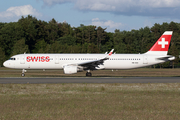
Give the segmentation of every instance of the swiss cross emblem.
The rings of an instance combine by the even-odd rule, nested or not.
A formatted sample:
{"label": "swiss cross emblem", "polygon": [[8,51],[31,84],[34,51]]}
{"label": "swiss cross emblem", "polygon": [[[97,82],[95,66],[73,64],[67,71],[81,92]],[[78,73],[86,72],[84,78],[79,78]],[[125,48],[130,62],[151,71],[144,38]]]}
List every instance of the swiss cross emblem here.
{"label": "swiss cross emblem", "polygon": [[158,41],[158,45],[161,45],[161,48],[165,48],[165,45],[168,45],[168,41],[165,41],[165,38],[162,38],[162,41]]}

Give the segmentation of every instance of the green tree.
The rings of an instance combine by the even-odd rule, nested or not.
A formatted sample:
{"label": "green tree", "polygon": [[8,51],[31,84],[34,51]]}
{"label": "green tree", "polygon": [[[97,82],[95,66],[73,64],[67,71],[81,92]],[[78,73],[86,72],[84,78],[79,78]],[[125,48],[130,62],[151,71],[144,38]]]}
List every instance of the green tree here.
{"label": "green tree", "polygon": [[126,46],[124,42],[123,43],[124,38],[124,34],[119,31],[120,30],[116,30],[113,37],[114,41],[114,46],[115,52],[120,53],[126,53]]}
{"label": "green tree", "polygon": [[32,52],[34,48],[37,39],[36,39],[38,31],[37,27],[39,26],[37,26],[38,20],[36,18],[29,15],[25,18],[23,16],[20,20],[19,18],[18,24],[22,27],[22,30],[24,34],[23,33],[23,38],[25,38],[25,42],[29,47],[30,52]]}
{"label": "green tree", "polygon": [[6,58],[5,53],[1,47],[0,48],[0,68],[2,66],[4,61],[5,61],[5,56]]}
{"label": "green tree", "polygon": [[21,39],[19,40],[14,44],[13,49],[11,55],[12,56],[18,54],[29,53],[28,45],[25,44],[25,39]]}
{"label": "green tree", "polygon": [[62,45],[57,41],[56,41],[51,45],[50,52],[51,53],[61,53],[66,52],[64,51],[68,49],[64,47],[66,47],[66,45]]}
{"label": "green tree", "polygon": [[66,44],[70,46],[71,45],[76,45],[76,38],[70,35],[62,37],[61,37],[56,41],[59,41],[60,44],[65,45]]}
{"label": "green tree", "polygon": [[22,32],[21,25],[20,27],[17,23],[13,22],[15,23],[8,23],[4,25],[5,26],[1,28],[0,31],[0,47],[4,49],[2,50],[4,50],[6,55],[9,56],[11,54],[12,50],[13,47],[17,40],[21,39],[23,35],[23,30]]}
{"label": "green tree", "polygon": [[42,41],[38,41],[35,45],[35,48],[33,49],[33,53],[49,53],[51,48],[50,47],[49,43],[48,45],[44,40],[40,40]]}
{"label": "green tree", "polygon": [[55,42],[58,38],[59,37],[58,32],[58,23],[57,22],[54,18],[50,21],[49,22],[45,27],[45,29],[47,36],[47,41],[45,41],[49,44],[51,44]]}
{"label": "green tree", "polygon": [[98,46],[100,52],[101,48],[101,45],[104,40],[105,42],[106,35],[106,31],[105,33],[106,27],[104,30],[102,27],[98,27],[97,30],[97,48]]}

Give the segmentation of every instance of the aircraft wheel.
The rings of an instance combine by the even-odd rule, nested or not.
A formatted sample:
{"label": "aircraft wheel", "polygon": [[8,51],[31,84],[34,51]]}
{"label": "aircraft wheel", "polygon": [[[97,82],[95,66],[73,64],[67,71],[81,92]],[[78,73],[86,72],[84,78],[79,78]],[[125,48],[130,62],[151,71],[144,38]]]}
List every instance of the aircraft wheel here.
{"label": "aircraft wheel", "polygon": [[92,73],[91,72],[87,72],[86,75],[87,77],[91,77],[92,75]]}
{"label": "aircraft wheel", "polygon": [[20,75],[23,77],[26,75],[23,73]]}

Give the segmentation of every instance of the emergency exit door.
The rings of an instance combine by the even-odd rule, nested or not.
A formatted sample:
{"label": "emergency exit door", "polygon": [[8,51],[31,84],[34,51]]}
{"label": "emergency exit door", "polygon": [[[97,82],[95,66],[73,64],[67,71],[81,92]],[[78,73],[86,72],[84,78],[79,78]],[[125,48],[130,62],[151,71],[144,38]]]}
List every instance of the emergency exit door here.
{"label": "emergency exit door", "polygon": [[55,56],[55,64],[59,64],[59,57],[57,56]]}

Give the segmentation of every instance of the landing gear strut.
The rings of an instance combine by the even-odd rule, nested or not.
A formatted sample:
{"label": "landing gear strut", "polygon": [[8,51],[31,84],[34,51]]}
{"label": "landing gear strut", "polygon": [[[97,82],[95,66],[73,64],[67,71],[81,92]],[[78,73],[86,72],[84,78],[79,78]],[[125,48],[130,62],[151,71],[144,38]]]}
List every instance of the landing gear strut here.
{"label": "landing gear strut", "polygon": [[21,76],[24,77],[25,75],[26,70],[24,69],[23,68]]}
{"label": "landing gear strut", "polygon": [[86,74],[87,77],[91,77],[92,75],[92,74],[89,69]]}

